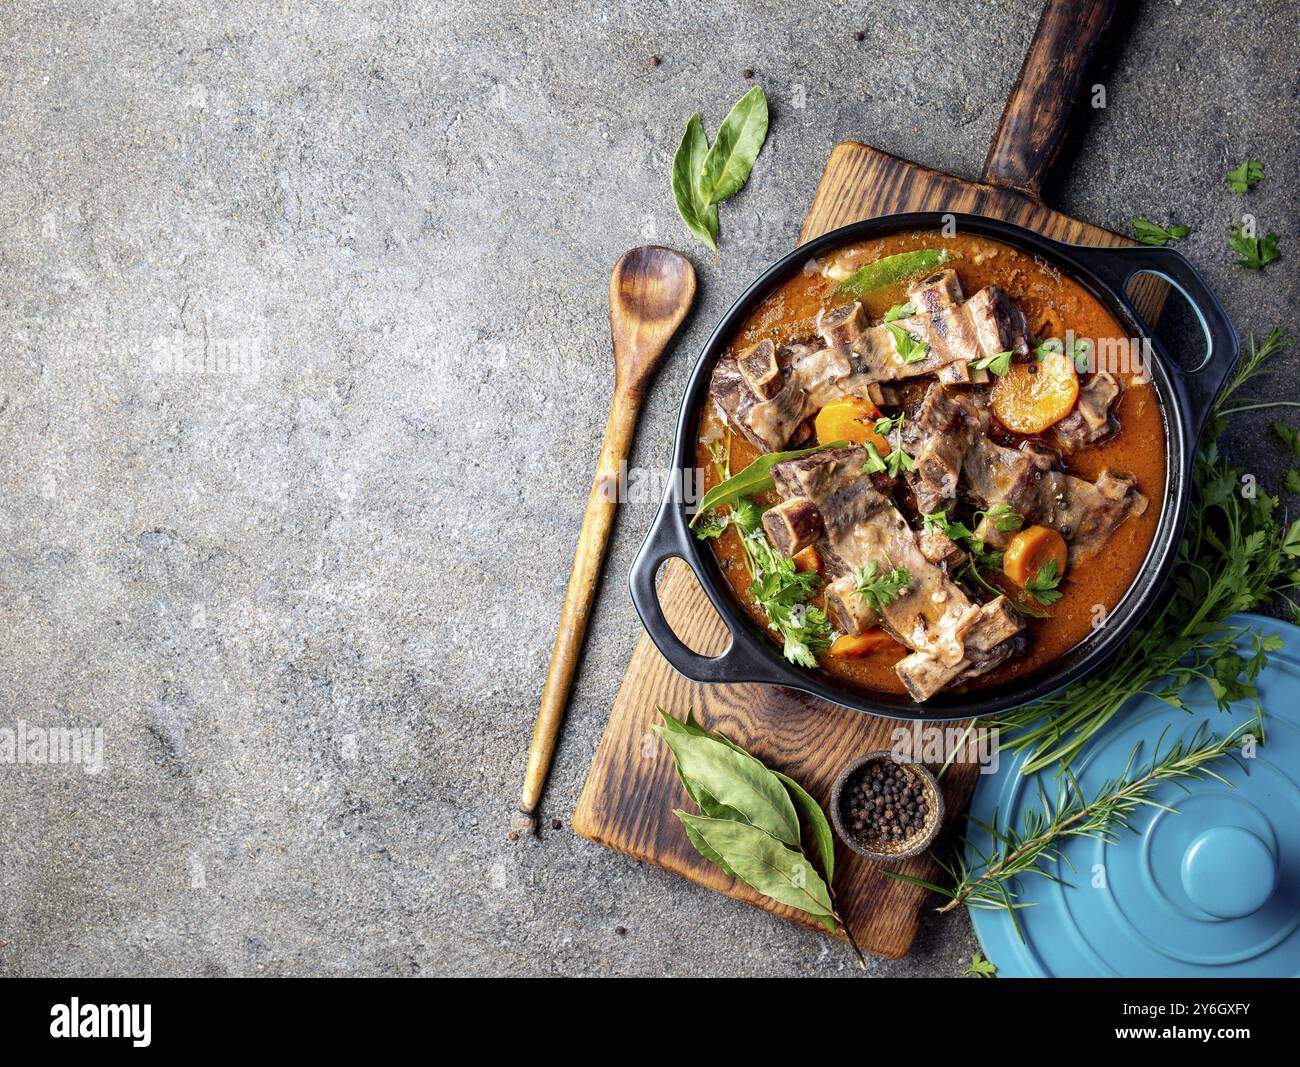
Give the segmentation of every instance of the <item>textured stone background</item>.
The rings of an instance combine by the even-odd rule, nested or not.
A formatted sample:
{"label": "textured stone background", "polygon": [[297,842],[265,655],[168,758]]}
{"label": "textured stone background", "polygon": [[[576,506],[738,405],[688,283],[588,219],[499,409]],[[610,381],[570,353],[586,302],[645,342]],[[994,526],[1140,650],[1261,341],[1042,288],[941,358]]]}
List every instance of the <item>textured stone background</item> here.
{"label": "textured stone background", "polygon": [[[824,940],[557,831],[519,847],[504,842],[611,385],[604,296],[609,268],[626,247],[653,240],[690,251],[703,283],[698,315],[650,396],[633,460],[663,462],[686,372],[710,326],[758,269],[790,247],[831,145],[851,136],[944,170],[975,175],[1035,22],[1038,0],[915,5],[901,2],[531,4],[10,2],[1,6],[0,393],[0,694],[3,724],[103,726],[107,768],[93,777],[74,767],[0,767],[0,974],[849,974],[848,954]],[[1065,210],[1118,229],[1137,213],[1194,227],[1182,247],[1210,277],[1244,332],[1289,322],[1298,293],[1285,261],[1256,276],[1229,265],[1225,228],[1248,208],[1293,249],[1297,85],[1294,0],[1235,2],[1144,3],[1103,75],[1110,98],[1047,197]],[[743,90],[748,66],[772,99],[773,131],[749,187],[723,209],[722,266],[714,268],[676,219],[668,189],[668,164],[686,117],[700,109],[710,133]],[[622,511],[544,815],[568,819],[638,629],[623,582],[653,507]],[[912,957],[872,973],[956,975],[975,946],[966,918],[928,924]],[[1264,160],[1269,179],[1247,198],[1230,196],[1221,173],[1249,152]],[[1277,450],[1241,430],[1234,442],[1274,476]],[[1289,355],[1275,390],[1292,394],[1300,359]],[[176,357],[207,359],[207,373],[178,373]],[[225,361],[256,356],[258,374]]]}

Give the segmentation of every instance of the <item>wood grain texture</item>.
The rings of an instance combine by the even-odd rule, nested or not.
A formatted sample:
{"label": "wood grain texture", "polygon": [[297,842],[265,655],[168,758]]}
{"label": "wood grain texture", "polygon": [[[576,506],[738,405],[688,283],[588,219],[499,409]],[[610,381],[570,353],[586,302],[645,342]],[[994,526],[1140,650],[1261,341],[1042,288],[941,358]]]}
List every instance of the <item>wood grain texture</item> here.
{"label": "wood grain texture", "polygon": [[695,271],[687,258],[672,250],[652,246],[633,249],[621,257],[611,274],[609,301],[615,380],[611,408],[578,542],[550,660],[512,831],[517,836],[535,832],[535,812],[547,777],[587,627],[615,513],[620,466],[629,453],[646,385],[658,366],[670,342],[691,309],[696,291]]}
{"label": "wood grain texture", "polygon": [[[753,684],[705,687],[677,675],[643,633],[635,649],[573,818],[573,828],[587,838],[772,912],[798,920],[800,916],[727,877],[694,851],[671,811],[690,806],[675,777],[670,754],[650,730],[658,703],[680,717],[691,706],[705,727],[725,732],[773,767],[793,776],[824,806],[837,773],[850,759],[876,748],[888,748],[893,731],[908,724],[871,718],[790,690]],[[1125,238],[1067,216],[1016,190],[961,180],[900,159],[855,141],[834,148],[801,232],[801,242],[848,223],[885,214],[917,210],[951,210],[999,217],[1065,241],[1101,245],[1132,244]],[[883,875],[877,867],[843,848],[837,850],[835,887],[846,918],[863,949],[887,958],[900,958],[912,945],[929,894]],[[665,566],[659,594],[665,613],[684,642],[702,654],[718,654],[726,646],[727,631],[685,563],[674,561]],[[950,829],[964,812],[978,775],[974,764],[954,765],[943,780]],[[929,857],[918,857],[894,868],[933,881],[937,872]],[[1160,292],[1148,288],[1137,303],[1150,321],[1159,305]]]}
{"label": "wood grain texture", "polygon": [[1070,119],[1083,93],[1084,79],[1106,35],[1116,10],[1116,0],[1047,0],[1030,47],[987,154],[983,175],[984,182],[1039,196],[1045,176],[1062,149]]}

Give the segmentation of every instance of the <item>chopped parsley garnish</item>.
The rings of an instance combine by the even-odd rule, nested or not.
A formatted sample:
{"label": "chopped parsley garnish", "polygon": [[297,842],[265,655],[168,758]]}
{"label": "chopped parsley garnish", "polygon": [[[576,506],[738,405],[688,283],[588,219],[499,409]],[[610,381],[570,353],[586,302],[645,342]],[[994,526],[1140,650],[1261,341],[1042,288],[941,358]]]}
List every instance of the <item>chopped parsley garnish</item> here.
{"label": "chopped parsley garnish", "polygon": [[1182,239],[1190,234],[1190,228],[1184,225],[1173,224],[1163,227],[1139,216],[1131,221],[1136,239],[1143,244],[1155,246],[1165,246],[1171,241]]}
{"label": "chopped parsley garnish", "polygon": [[1230,227],[1230,245],[1233,251],[1244,258],[1234,261],[1236,265],[1255,271],[1261,270],[1264,266],[1280,257],[1277,247],[1278,235],[1271,232],[1262,237],[1247,234],[1245,226]]}
{"label": "chopped parsley garnish", "polygon": [[1234,193],[1244,193],[1248,191],[1264,177],[1263,165],[1260,161],[1249,158],[1237,167],[1227,172],[1225,176]]}
{"label": "chopped parsley garnish", "polygon": [[904,318],[909,317],[916,313],[916,307],[910,302],[906,303],[893,305],[884,315],[883,322],[888,323]]}
{"label": "chopped parsley garnish", "polygon": [[893,603],[912,581],[913,577],[906,568],[893,567],[887,572],[882,572],[877,562],[873,561],[866,566],[854,569],[855,590],[875,611],[880,612]]}
{"label": "chopped parsley garnish", "polygon": [[895,347],[899,356],[905,364],[915,363],[924,359],[928,353],[929,345],[915,338],[903,328],[892,322],[885,323],[894,340]]}
{"label": "chopped parsley garnish", "polygon": [[1013,353],[1009,350],[978,358],[972,361],[971,365],[973,369],[987,370],[996,375],[1001,376],[1007,374],[1010,368]]}
{"label": "chopped parsley garnish", "polygon": [[1025,586],[1025,591],[1028,596],[1040,604],[1048,607],[1056,602],[1064,595],[1058,588],[1062,576],[1058,574],[1058,567],[1055,559],[1050,559]]}

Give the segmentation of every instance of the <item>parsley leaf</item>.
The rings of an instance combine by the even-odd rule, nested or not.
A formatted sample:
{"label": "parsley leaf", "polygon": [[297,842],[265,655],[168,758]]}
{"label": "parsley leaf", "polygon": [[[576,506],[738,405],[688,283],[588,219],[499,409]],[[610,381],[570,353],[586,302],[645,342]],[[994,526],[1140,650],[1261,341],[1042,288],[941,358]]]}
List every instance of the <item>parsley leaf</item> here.
{"label": "parsley leaf", "polygon": [[1165,246],[1171,241],[1182,239],[1190,234],[1190,228],[1184,225],[1173,224],[1163,227],[1144,218],[1139,217],[1131,220],[1136,239],[1141,243],[1154,246]]}
{"label": "parsley leaf", "polygon": [[1061,580],[1055,559],[1050,559],[1025,586],[1025,593],[1040,604],[1048,606],[1057,602],[1064,594],[1057,588]]}
{"label": "parsley leaf", "polygon": [[1245,193],[1264,177],[1263,165],[1260,161],[1248,158],[1237,167],[1227,172],[1225,177],[1234,193]]}
{"label": "parsley leaf", "polygon": [[973,369],[985,369],[998,376],[1004,375],[1009,371],[1013,353],[1009,350],[978,358],[970,363]]}
{"label": "parsley leaf", "polygon": [[855,590],[875,611],[880,612],[893,603],[914,578],[906,568],[893,567],[887,572],[882,573],[877,562],[873,561],[866,566],[854,569]]}
{"label": "parsley leaf", "polygon": [[1287,472],[1284,479],[1284,485],[1287,491],[1294,494],[1300,494],[1300,469],[1294,468],[1290,468]]}
{"label": "parsley leaf", "polygon": [[1274,421],[1271,425],[1274,432],[1293,453],[1300,457],[1300,432],[1280,421]]}
{"label": "parsley leaf", "polygon": [[939,532],[954,542],[959,543],[972,537],[973,533],[965,524],[958,521],[948,519],[946,509],[930,513],[922,513],[923,533]]}
{"label": "parsley leaf", "polygon": [[990,521],[998,532],[1009,533],[1020,530],[1024,523],[1024,517],[1007,503],[996,503],[986,511],[977,511],[974,516],[977,521],[982,515]]}
{"label": "parsley leaf", "polygon": [[1242,259],[1234,261],[1236,265],[1258,272],[1267,264],[1279,258],[1281,254],[1277,251],[1278,235],[1271,232],[1262,237],[1256,236],[1252,237],[1247,235],[1244,226],[1230,227],[1230,245],[1233,251],[1241,255]]}
{"label": "parsley leaf", "polygon": [[971,978],[996,978],[998,968],[981,953],[977,951],[972,955],[970,965],[964,973],[964,977]]}
{"label": "parsley leaf", "polygon": [[1038,343],[1032,351],[1036,361],[1040,362],[1048,355],[1054,353],[1059,353],[1064,351],[1064,343],[1058,338],[1048,338]]}
{"label": "parsley leaf", "polygon": [[868,442],[863,445],[866,458],[862,468],[863,473],[883,473],[887,472],[887,466],[872,443]]}
{"label": "parsley leaf", "polygon": [[889,323],[904,318],[909,317],[917,312],[913,303],[909,302],[907,303],[894,305],[884,314],[883,323]]}
{"label": "parsley leaf", "polygon": [[818,666],[814,652],[829,647],[833,637],[833,629],[821,608],[806,603],[819,589],[822,580],[816,573],[798,571],[792,559],[783,556],[769,542],[761,526],[762,509],[746,497],[731,512],[731,520],[741,534],[741,542],[752,577],[750,594],[768,617],[770,628],[781,635],[785,657],[792,662],[810,668]]}
{"label": "parsley leaf", "polygon": [[694,527],[694,534],[697,539],[716,539],[723,533],[730,524],[730,515],[721,513],[715,510],[705,515]]}
{"label": "parsley leaf", "polygon": [[895,479],[900,478],[903,472],[916,470],[915,460],[902,449],[901,443],[884,459],[890,476]]}
{"label": "parsley leaf", "polygon": [[892,321],[886,324],[893,338],[896,350],[899,356],[905,364],[917,363],[925,358],[929,350],[929,345],[915,338],[904,329]]}

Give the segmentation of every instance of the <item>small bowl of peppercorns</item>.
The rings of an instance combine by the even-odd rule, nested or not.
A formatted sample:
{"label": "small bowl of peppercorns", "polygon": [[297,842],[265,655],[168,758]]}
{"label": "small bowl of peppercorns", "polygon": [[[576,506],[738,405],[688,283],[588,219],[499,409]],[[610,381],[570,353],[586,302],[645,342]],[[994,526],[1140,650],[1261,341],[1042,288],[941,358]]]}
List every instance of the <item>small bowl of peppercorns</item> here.
{"label": "small bowl of peppercorns", "polygon": [[868,754],[850,763],[838,776],[831,797],[832,822],[841,840],[857,853],[872,861],[889,862],[916,856],[929,846],[936,836],[943,819],[944,808],[942,792],[933,774],[922,765],[890,751],[881,751]]}

